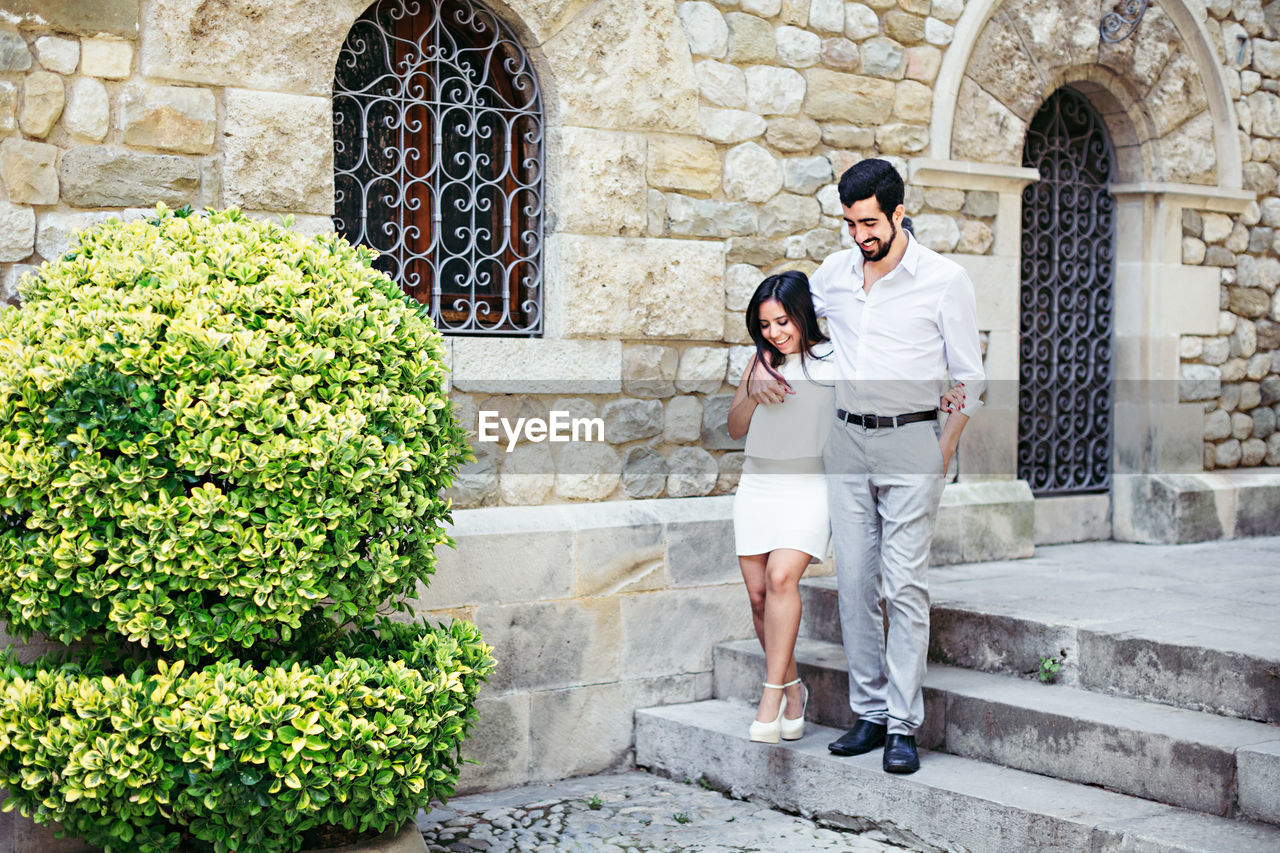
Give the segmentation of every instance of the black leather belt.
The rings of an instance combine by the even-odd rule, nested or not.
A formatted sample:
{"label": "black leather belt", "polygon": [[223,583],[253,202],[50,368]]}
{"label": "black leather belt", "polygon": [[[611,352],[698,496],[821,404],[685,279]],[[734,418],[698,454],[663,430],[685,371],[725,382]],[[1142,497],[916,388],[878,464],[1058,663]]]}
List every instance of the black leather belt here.
{"label": "black leather belt", "polygon": [[890,417],[867,414],[853,414],[837,408],[837,418],[851,424],[858,425],[868,429],[895,427],[917,422],[937,420],[938,415],[937,410],[921,411]]}

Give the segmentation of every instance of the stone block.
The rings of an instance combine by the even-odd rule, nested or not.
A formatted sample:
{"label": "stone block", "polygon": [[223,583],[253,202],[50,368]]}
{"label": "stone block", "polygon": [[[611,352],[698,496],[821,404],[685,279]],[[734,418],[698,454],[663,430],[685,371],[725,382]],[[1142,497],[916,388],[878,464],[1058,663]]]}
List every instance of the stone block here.
{"label": "stone block", "polygon": [[1026,482],[1019,480],[951,483],[944,487],[930,560],[933,565],[1026,557],[1033,556],[1035,543],[1035,500]]}
{"label": "stone block", "polygon": [[902,80],[896,84],[893,116],[901,121],[927,124],[930,120],[932,108],[932,92],[931,88],[917,81],[911,80]]}
{"label": "stone block", "polygon": [[211,90],[201,88],[140,84],[127,87],[124,98],[124,141],[130,145],[194,154],[207,153],[213,149],[217,124],[217,111],[215,97]]}
{"label": "stone block", "polygon": [[690,587],[740,583],[741,577],[734,551],[734,540],[732,514],[733,497],[728,497],[691,502],[664,501],[660,504],[665,521],[667,571],[673,587]]}
{"label": "stone block", "polygon": [[609,400],[602,407],[601,412],[605,425],[605,438],[613,444],[621,444],[661,434],[663,427],[663,407],[661,402],[657,400],[624,399]]}
{"label": "stone block", "polygon": [[80,68],[82,74],[93,77],[115,80],[127,79],[131,73],[134,48],[132,43],[111,38],[87,38],[82,40]]}
{"label": "stone block", "polygon": [[[609,338],[679,338],[687,340],[717,340],[723,333],[723,275],[725,267],[724,247],[717,243],[676,240],[589,237],[564,235],[553,238],[554,280],[559,282],[560,304],[574,307],[564,315],[564,333],[568,336],[597,336]],[[680,311],[672,311],[672,293],[680,293]]]}
{"label": "stone block", "polygon": [[59,187],[58,173],[55,167],[60,149],[52,145],[13,138],[0,142],[0,174],[8,191],[10,202],[19,204],[50,205],[58,203]]}
{"label": "stone block", "polygon": [[1266,821],[1275,824],[1280,823],[1280,739],[1265,743],[1241,748],[1237,753],[1238,775],[1238,797],[1240,810],[1243,816],[1252,820]]}
{"label": "stone block", "polygon": [[4,30],[0,32],[0,72],[26,71],[32,67],[32,56],[26,41],[20,33]]}
{"label": "stone block", "polygon": [[742,450],[744,446],[744,439],[735,440],[729,437],[727,426],[727,415],[733,399],[733,394],[717,394],[706,397],[704,401],[705,405],[701,446],[709,450]]}
{"label": "stone block", "polygon": [[759,65],[746,69],[745,76],[747,95],[747,110],[763,115],[793,115],[799,112],[805,96],[805,78],[795,69]]}
{"label": "stone block", "polygon": [[686,348],[681,354],[675,384],[678,391],[682,393],[697,393],[708,394],[719,390],[725,379],[728,354],[728,349],[721,347],[695,347]]}
{"label": "stone block", "polygon": [[790,193],[784,193],[771,200],[760,209],[759,232],[763,237],[773,237],[809,231],[819,224],[821,213],[820,205],[814,198]]}
{"label": "stone block", "polygon": [[18,91],[15,85],[6,81],[0,81],[0,132],[8,132],[14,130],[17,126],[17,113]]}
{"label": "stone block", "polygon": [[1035,545],[1042,545],[1110,540],[1112,535],[1110,497],[1105,495],[1076,495],[1035,498]]}
{"label": "stone block", "polygon": [[486,692],[481,694],[476,703],[478,719],[463,744],[462,757],[470,763],[462,764],[457,790],[460,794],[472,790],[509,787],[526,783],[529,778],[530,694],[526,693],[492,696]]}
{"label": "stone block", "polygon": [[520,506],[530,506],[542,503],[555,486],[555,467],[552,455],[546,444],[525,444],[517,447],[503,458],[499,484],[499,495],[503,503]]}
{"label": "stone block", "polygon": [[65,89],[60,75],[47,71],[38,71],[27,75],[23,82],[22,108],[18,117],[19,125],[25,135],[36,138],[45,138],[61,115],[65,104]]}
{"label": "stone block", "polygon": [[57,31],[89,36],[105,33],[126,37],[136,37],[138,31],[140,0],[113,0],[109,2],[86,2],[82,0],[5,0],[5,11],[22,23],[51,28]]}
{"label": "stone block", "polygon": [[822,128],[818,123],[806,118],[774,118],[769,121],[765,140],[776,149],[786,152],[810,151],[822,138]]}
{"label": "stone block", "polygon": [[727,54],[729,33],[728,24],[719,10],[712,3],[698,1],[679,4],[678,14],[691,52],[696,55],[718,58],[723,57]]}
{"label": "stone block", "polygon": [[744,263],[766,268],[772,266],[784,253],[784,249],[780,241],[747,237],[745,238],[734,238],[726,242],[726,260],[730,263]]}
{"label": "stone block", "polygon": [[458,336],[454,338],[452,376],[453,385],[460,390],[484,393],[598,394],[616,394],[621,388],[622,348],[618,341],[535,338],[491,338]]}
{"label": "stone block", "polygon": [[[141,68],[145,77],[188,83],[199,83],[327,97],[331,89],[338,52],[353,23],[356,8],[336,3],[316,4],[303,0],[285,0],[257,5],[249,9],[241,5],[190,0],[159,0],[147,4],[145,11],[146,39],[142,43]],[[263,35],[270,33],[270,49],[264,49]]]}
{"label": "stone block", "polygon": [[895,87],[891,81],[865,76],[842,73],[813,67],[805,72],[807,91],[803,109],[809,117],[818,120],[840,120],[862,126],[877,126],[887,121],[892,112]]}
{"label": "stone block", "polygon": [[741,64],[774,61],[776,54],[776,43],[773,28],[768,21],[755,15],[738,12],[731,12],[724,15],[729,31],[728,45],[726,57],[727,61]]}
{"label": "stone block", "polygon": [[572,523],[563,508],[549,507],[498,507],[456,511],[448,531],[457,544],[455,549],[438,549],[436,571],[427,585],[419,585],[415,606],[418,612],[468,606],[567,598],[574,594],[575,582]]}
{"label": "stone block", "polygon": [[703,100],[715,105],[735,109],[740,109],[746,106],[747,89],[745,75],[741,69],[733,65],[713,60],[705,60],[694,64],[694,68]]}
{"label": "stone block", "polygon": [[9,263],[26,259],[34,251],[36,218],[33,210],[29,207],[13,205],[0,200],[0,262]]}
{"label": "stone block", "polygon": [[[588,7],[543,46],[556,86],[566,123],[603,128],[649,129],[680,132],[695,132],[698,126],[698,93],[689,46],[676,19],[676,6],[668,0],[605,0]],[[600,50],[600,45],[611,45],[609,50]],[[713,59],[725,54],[710,53]]]}
{"label": "stone block", "polygon": [[471,508],[484,506],[497,493],[499,480],[498,475],[502,450],[497,449],[496,445],[481,445],[488,450],[482,451],[476,448],[476,459],[460,466],[453,485],[442,494],[451,501],[454,507]]}
{"label": "stone block", "polygon": [[[730,311],[745,311],[751,297],[765,276],[759,268],[748,264],[731,264],[726,271],[725,278],[725,307]],[[730,381],[736,381],[736,377],[732,372],[732,361],[730,371]]]}
{"label": "stone block", "polygon": [[757,231],[756,207],[746,202],[725,202],[712,199],[691,198],[687,196],[671,194],[666,197],[666,230],[674,236],[728,237],[752,234]]}
{"label": "stone block", "polygon": [[889,38],[873,38],[860,45],[864,73],[873,77],[900,80],[904,78],[907,64],[905,50],[901,44]]}
{"label": "stone block", "polygon": [[1155,474],[1151,475],[1117,475],[1113,487],[1113,530],[1115,539],[1121,541],[1167,543],[1207,541],[1230,535],[1230,529],[1220,516],[1213,487],[1200,478],[1188,475]]}
{"label": "stone block", "polygon": [[668,471],[666,460],[659,452],[647,447],[634,447],[627,450],[624,459],[622,480],[624,492],[631,498],[652,498],[661,496],[665,490]]}
{"label": "stone block", "polygon": [[1207,109],[1208,101],[1194,59],[1187,53],[1178,52],[1166,65],[1154,87],[1148,95],[1153,101],[1152,118],[1158,135],[1163,136],[1191,117]]}
{"label": "stone block", "polygon": [[293,211],[301,213],[332,214],[334,193],[332,127],[333,117],[330,99],[227,88],[225,92],[224,140],[223,192],[226,203],[252,209]]}
{"label": "stone block", "polygon": [[647,219],[647,203],[645,181],[646,157],[645,140],[638,135],[579,128],[565,128],[562,133],[563,169],[551,171],[551,193],[558,201],[558,223],[561,230],[577,233],[619,236],[638,236],[644,233]]}
{"label": "stone block", "polygon": [[965,121],[957,123],[953,130],[952,155],[954,159],[1014,165],[1021,165],[1022,145],[1026,130],[1026,123],[1007,107],[966,77],[961,86],[956,114],[969,117]]}
{"label": "stone block", "polygon": [[779,160],[764,148],[753,142],[746,142],[731,149],[725,157],[723,183],[725,194],[732,199],[759,202],[772,198],[783,187],[784,177]]}
{"label": "stone block", "polygon": [[[620,606],[618,597],[483,606],[477,609],[475,621],[488,643],[492,645],[499,665],[490,679],[489,689],[495,691],[556,689],[618,680],[621,672],[619,625]],[[669,673],[681,671],[672,666],[663,672]]]}
{"label": "stone block", "polygon": [[63,118],[63,126],[72,134],[94,142],[100,142],[105,138],[110,126],[110,100],[106,88],[99,80],[92,78],[78,78],[71,85]]}
{"label": "stone block", "polygon": [[803,235],[803,244],[806,257],[814,261],[820,262],[841,248],[840,236],[835,230],[827,228],[820,228],[808,232]]}
{"label": "stone block", "polygon": [[193,200],[198,187],[199,171],[196,162],[177,156],[148,154],[113,147],[79,146],[62,155],[59,172],[63,198],[70,204],[81,207],[113,207],[148,206],[161,202],[177,208]]}
{"label": "stone block", "polygon": [[854,72],[859,70],[861,65],[861,57],[856,44],[850,40],[840,37],[823,39],[822,46],[822,63],[828,67],[837,71],[845,71]]}
{"label": "stone block", "polygon": [[[745,592],[739,584],[714,587],[660,591],[624,596],[622,603],[622,666],[625,678],[631,678],[711,671],[712,648],[719,642],[751,636],[750,609]],[[708,556],[736,565],[731,549]],[[654,625],[664,625],[663,632],[655,632]]]}
{"label": "stone block", "polygon": [[666,489],[669,496],[674,498],[703,496],[712,493],[718,478],[718,466],[714,457],[708,452],[700,447],[681,447],[673,452],[668,459],[668,475]]}
{"label": "stone block", "polygon": [[955,249],[961,237],[960,229],[954,217],[943,214],[922,214],[913,218],[915,234],[920,243],[926,247],[938,252],[949,252]]}
{"label": "stone block", "polygon": [[808,25],[811,30],[815,30],[819,32],[836,33],[842,32],[844,28],[845,13],[843,0],[811,0],[810,5]]}
{"label": "stone block", "polygon": [[778,58],[785,65],[795,68],[802,68],[814,65],[820,61],[822,52],[822,41],[819,36],[806,30],[790,26],[781,26],[775,31]]}
{"label": "stone block", "polygon": [[624,392],[631,396],[643,398],[664,398],[675,394],[675,378],[680,354],[673,348],[653,345],[627,345],[622,350],[622,387]]}
{"label": "stone block", "polygon": [[55,36],[40,36],[35,42],[36,58],[43,69],[65,75],[73,74],[78,66],[80,57],[80,45],[79,40]]}
{"label": "stone block", "polygon": [[792,192],[811,197],[822,187],[833,180],[832,166],[828,158],[820,156],[788,158],[784,162],[785,188]]}
{"label": "stone block", "polygon": [[927,127],[917,125],[898,123],[881,125],[876,131],[876,143],[881,152],[885,154],[911,154],[921,152],[928,146],[929,138],[929,132]]}
{"label": "stone block", "polygon": [[897,9],[886,12],[883,18],[884,31],[886,36],[902,45],[913,45],[925,40],[925,18]]}
{"label": "stone block", "polygon": [[989,252],[994,242],[994,233],[991,228],[984,223],[966,219],[961,225],[961,236],[956,248],[956,252],[976,254],[985,254]]}
{"label": "stone block", "polygon": [[599,501],[609,498],[616,490],[620,482],[622,464],[617,452],[606,444],[574,441],[555,449],[557,472],[555,494],[562,499]]}
{"label": "stone block", "polygon": [[1185,364],[1180,366],[1179,399],[1183,402],[1191,402],[1199,400],[1210,400],[1217,399],[1221,393],[1222,372],[1219,368],[1209,365]]}
{"label": "stone block", "polygon": [[533,693],[530,698],[530,776],[535,779],[553,779],[597,773],[631,766],[633,761],[632,745],[635,712],[642,708],[692,701],[697,697],[694,676],[664,677],[642,680],[630,680],[614,684],[588,685],[571,689]]}
{"label": "stone block", "polygon": [[768,125],[762,116],[742,110],[703,108],[700,111],[700,120],[704,136],[711,141],[723,144],[734,144],[755,138],[765,133]]}
{"label": "stone block", "polygon": [[706,141],[691,137],[662,135],[650,138],[648,146],[647,177],[649,186],[711,193],[721,184],[721,161],[714,145]]}
{"label": "stone block", "polygon": [[[873,128],[867,128],[844,124],[828,123],[822,126],[822,142],[834,148],[848,150],[865,149],[870,148],[874,143],[875,132]],[[838,207],[834,213],[828,215],[841,215],[842,211]]]}
{"label": "stone block", "polygon": [[609,502],[610,503],[574,507],[570,516],[575,538],[576,585],[574,595],[579,598],[649,590],[666,586],[663,522],[648,505],[631,502]]}
{"label": "stone block", "polygon": [[697,397],[689,396],[679,396],[668,401],[664,416],[663,441],[671,443],[688,443],[697,441],[701,434],[703,411],[703,405]]}
{"label": "stone block", "polygon": [[26,275],[37,272],[37,267],[26,264],[13,264],[8,267],[0,281],[0,303],[18,304],[19,296],[19,284]]}

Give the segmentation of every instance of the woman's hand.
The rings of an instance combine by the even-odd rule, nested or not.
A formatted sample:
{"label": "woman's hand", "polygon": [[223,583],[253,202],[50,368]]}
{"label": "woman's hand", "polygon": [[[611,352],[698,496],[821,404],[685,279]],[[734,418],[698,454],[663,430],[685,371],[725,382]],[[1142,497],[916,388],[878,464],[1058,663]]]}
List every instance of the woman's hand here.
{"label": "woman's hand", "polygon": [[786,395],[795,393],[787,383],[781,380],[764,365],[758,357],[753,359],[744,379],[748,397],[757,404],[769,405],[784,402]]}
{"label": "woman's hand", "polygon": [[941,396],[939,406],[940,410],[947,413],[961,412],[965,400],[964,385],[962,381],[951,388]]}

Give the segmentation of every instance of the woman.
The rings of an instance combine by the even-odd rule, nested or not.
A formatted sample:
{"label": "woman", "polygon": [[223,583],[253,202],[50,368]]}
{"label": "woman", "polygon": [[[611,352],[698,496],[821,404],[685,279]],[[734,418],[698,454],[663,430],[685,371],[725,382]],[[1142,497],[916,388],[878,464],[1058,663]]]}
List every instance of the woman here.
{"label": "woman", "polygon": [[[753,294],[746,311],[747,328],[756,346],[756,355],[746,368],[728,415],[729,434],[736,439],[746,435],[745,458],[734,506],[736,550],[750,599],[755,629],[766,655],[766,686],[748,736],[754,741],[770,743],[802,737],[807,693],[798,676],[793,652],[802,611],[798,583],[811,558],[825,556],[829,537],[826,485],[820,454],[834,416],[835,360],[829,340],[818,325],[805,274],[793,270],[766,278]],[[749,375],[757,361],[790,386],[790,393],[783,404],[760,407],[747,396]]]}
{"label": "woman", "polygon": [[[822,449],[834,419],[836,368],[831,342],[818,325],[806,275],[794,270],[765,278],[753,295],[746,310],[746,323],[757,352],[746,367],[728,415],[728,432],[734,440],[746,436],[744,463],[734,505],[736,551],[749,596],[755,630],[766,656],[765,688],[748,734],[751,741],[770,743],[802,737],[808,692],[799,679],[794,653],[801,615],[799,581],[811,559],[826,556],[830,532]],[[760,407],[748,397],[748,381],[757,363],[790,387],[784,403]],[[944,411],[957,410],[963,399],[962,384],[944,394],[941,404]]]}

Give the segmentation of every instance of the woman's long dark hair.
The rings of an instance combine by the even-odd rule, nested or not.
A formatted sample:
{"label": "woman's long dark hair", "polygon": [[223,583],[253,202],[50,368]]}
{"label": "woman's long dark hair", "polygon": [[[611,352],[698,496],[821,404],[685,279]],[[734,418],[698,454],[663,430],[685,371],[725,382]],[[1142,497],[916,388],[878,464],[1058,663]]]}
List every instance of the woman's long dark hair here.
{"label": "woman's long dark hair", "polygon": [[800,354],[802,367],[811,347],[830,339],[820,329],[814,309],[807,276],[800,271],[787,271],[765,278],[753,293],[746,310],[746,325],[757,351],[756,358],[780,379],[777,369],[785,360],[785,355],[764,337],[760,324],[760,307],[765,301],[775,300],[780,303],[794,328],[801,338]]}

